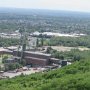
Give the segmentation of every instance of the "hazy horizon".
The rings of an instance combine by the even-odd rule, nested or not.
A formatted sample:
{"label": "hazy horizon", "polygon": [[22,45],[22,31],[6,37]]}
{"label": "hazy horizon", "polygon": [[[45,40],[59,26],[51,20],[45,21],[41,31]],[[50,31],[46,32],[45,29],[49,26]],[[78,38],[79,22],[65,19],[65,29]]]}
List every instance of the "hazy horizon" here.
{"label": "hazy horizon", "polygon": [[7,8],[19,8],[34,9],[40,9],[55,10],[60,10],[71,11],[86,12],[90,12],[90,7],[89,3],[90,5],[90,0],[2,0],[4,1],[0,0],[0,7]]}

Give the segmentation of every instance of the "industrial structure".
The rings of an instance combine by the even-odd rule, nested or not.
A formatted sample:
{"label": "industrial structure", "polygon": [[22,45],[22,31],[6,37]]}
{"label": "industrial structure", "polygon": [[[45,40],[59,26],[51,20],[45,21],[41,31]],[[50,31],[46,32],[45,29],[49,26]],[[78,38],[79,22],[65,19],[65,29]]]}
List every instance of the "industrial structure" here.
{"label": "industrial structure", "polygon": [[[28,37],[27,39],[28,35],[26,31],[24,30],[26,29],[21,29],[23,30],[19,29],[21,30],[19,31],[21,35],[20,41],[20,45],[19,46],[17,50],[2,50],[1,49],[0,54],[9,54],[13,56],[12,58],[8,58],[8,59],[4,61],[8,64],[9,63],[15,63],[16,62],[21,63],[23,59],[26,63],[26,65],[30,65],[34,67],[43,66],[45,66],[56,65],[54,64],[59,65],[60,64],[60,60],[55,58],[52,58],[51,54],[47,54],[39,52],[40,51],[34,51],[36,52],[32,51],[34,52],[28,51],[26,49],[27,43]],[[33,42],[36,47],[36,38]],[[32,45],[30,42],[28,43],[31,45]],[[19,48],[19,47],[21,47],[21,51]],[[29,40],[31,40],[30,37]],[[43,43],[42,44],[43,46]]]}
{"label": "industrial structure", "polygon": [[[60,60],[58,59],[52,58],[51,54],[46,54],[39,52],[23,51],[23,54],[22,59],[25,60],[26,64],[29,65],[36,67],[39,66],[45,66],[52,65],[54,63],[55,64],[59,64]],[[22,51],[18,51],[16,50],[12,51],[8,50],[3,50],[5,51],[0,51],[0,54],[9,54],[13,56],[13,57],[6,60],[7,63],[11,63],[20,62],[21,58]],[[17,55],[18,52],[18,57]],[[18,61],[17,62],[17,60],[18,60]]]}

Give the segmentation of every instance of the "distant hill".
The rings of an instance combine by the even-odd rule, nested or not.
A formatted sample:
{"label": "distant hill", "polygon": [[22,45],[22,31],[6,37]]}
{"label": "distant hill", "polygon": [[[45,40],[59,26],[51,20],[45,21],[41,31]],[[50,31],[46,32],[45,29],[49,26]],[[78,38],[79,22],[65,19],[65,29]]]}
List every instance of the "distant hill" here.
{"label": "distant hill", "polygon": [[12,79],[0,80],[0,90],[90,90],[90,61],[86,61],[88,60],[84,61],[77,62],[69,66],[64,67],[60,69],[55,70],[43,73],[38,73],[26,76],[21,75],[21,76],[13,78]]}
{"label": "distant hill", "polygon": [[35,15],[33,14],[40,15],[44,15],[57,16],[65,16],[70,17],[68,16],[72,17],[70,16],[79,17],[90,17],[90,13],[81,12],[69,11],[65,11],[61,10],[63,11],[57,10],[52,10],[38,9],[31,9],[17,8],[0,8],[0,13],[14,13],[18,14],[31,15]]}

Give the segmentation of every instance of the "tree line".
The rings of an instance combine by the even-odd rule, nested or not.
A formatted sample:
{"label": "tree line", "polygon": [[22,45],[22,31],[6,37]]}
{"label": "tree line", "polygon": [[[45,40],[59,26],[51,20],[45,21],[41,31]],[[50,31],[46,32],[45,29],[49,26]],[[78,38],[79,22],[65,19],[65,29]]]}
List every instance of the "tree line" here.
{"label": "tree line", "polygon": [[11,38],[1,38],[0,36],[0,47],[6,47],[15,45],[19,45],[20,40],[19,39]]}
{"label": "tree line", "polygon": [[75,47],[80,46],[84,46],[90,48],[90,36],[83,36],[81,37],[53,37],[48,40],[47,41],[46,39],[47,45],[52,46],[58,46],[59,45],[64,46]]}

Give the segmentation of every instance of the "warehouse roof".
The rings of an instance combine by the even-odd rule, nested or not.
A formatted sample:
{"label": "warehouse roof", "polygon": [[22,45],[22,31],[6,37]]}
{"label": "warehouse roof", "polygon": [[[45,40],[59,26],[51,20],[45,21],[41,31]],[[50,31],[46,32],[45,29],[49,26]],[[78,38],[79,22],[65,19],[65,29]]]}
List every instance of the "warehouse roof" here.
{"label": "warehouse roof", "polygon": [[13,52],[10,50],[6,49],[2,47],[0,48],[0,52]]}
{"label": "warehouse roof", "polygon": [[25,51],[27,53],[35,54],[40,55],[51,56],[51,54],[47,54],[39,52],[37,52]]}

